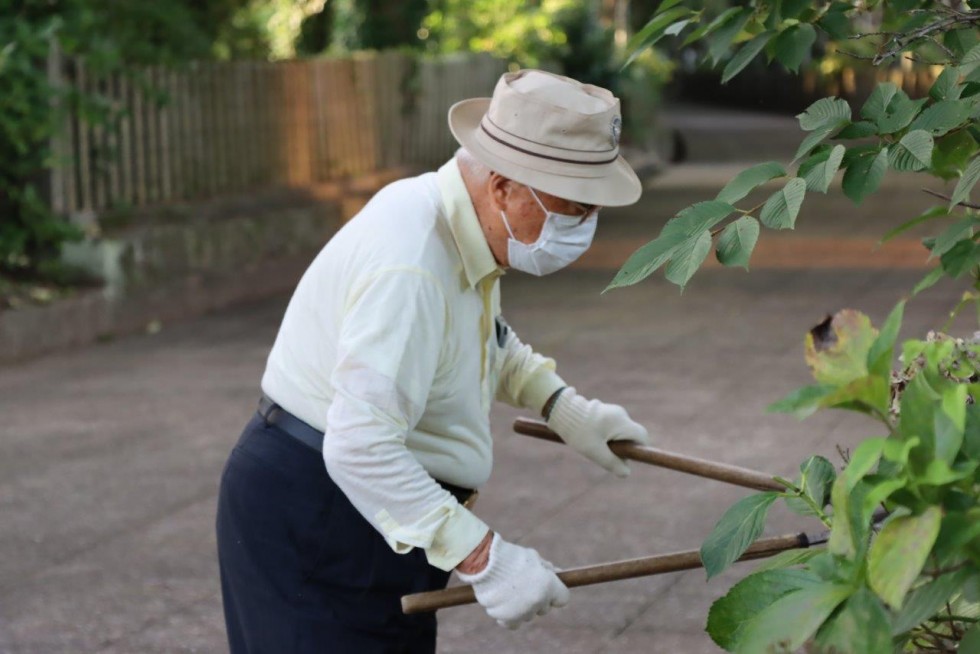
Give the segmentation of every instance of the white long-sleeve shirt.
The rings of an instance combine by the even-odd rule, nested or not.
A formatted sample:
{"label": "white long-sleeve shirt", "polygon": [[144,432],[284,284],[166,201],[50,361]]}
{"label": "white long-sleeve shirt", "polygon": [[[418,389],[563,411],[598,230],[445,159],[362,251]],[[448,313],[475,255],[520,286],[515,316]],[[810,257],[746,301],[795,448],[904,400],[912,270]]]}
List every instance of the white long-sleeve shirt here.
{"label": "white long-sleeve shirt", "polygon": [[494,321],[499,317],[499,268],[487,244],[455,159],[436,172],[398,181],[384,188],[326,245],[303,276],[289,304],[262,379],[262,391],[288,411],[325,433],[323,455],[328,473],[362,515],[381,532],[396,553],[422,547],[432,565],[450,571],[479,544],[489,528],[434,480],[476,489],[488,480],[493,462],[489,412],[492,398],[537,411],[564,382],[554,373],[554,362],[533,352],[509,329],[499,340]]}

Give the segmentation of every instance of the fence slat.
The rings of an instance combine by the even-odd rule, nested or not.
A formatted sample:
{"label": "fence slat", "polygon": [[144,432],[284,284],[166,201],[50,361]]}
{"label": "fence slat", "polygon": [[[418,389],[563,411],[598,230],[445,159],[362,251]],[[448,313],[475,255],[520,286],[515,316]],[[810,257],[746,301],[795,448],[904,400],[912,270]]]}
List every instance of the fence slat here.
{"label": "fence slat", "polygon": [[[105,78],[95,77],[78,61],[63,78],[84,93],[99,95],[121,114],[116,125],[90,125],[73,114],[63,123],[63,137],[54,141],[59,169],[52,172],[52,206],[61,211],[92,210],[99,212],[118,206],[145,206],[273,186],[307,186],[318,182],[404,166],[440,165],[457,146],[445,123],[448,106],[466,97],[488,96],[505,63],[486,56],[417,59],[397,51],[352,57],[278,62],[195,62],[178,71],[152,67]],[[166,104],[158,104],[149,88],[167,95]]]}

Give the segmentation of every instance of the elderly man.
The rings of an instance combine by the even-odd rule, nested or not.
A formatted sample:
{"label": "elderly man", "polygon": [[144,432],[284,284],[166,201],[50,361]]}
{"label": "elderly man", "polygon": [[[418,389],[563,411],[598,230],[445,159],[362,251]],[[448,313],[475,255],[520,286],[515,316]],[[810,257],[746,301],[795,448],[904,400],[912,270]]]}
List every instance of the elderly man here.
{"label": "elderly man", "polygon": [[626,476],[629,468],[607,448],[611,439],[648,442],[647,432],[620,407],[581,397],[556,374],[554,362],[531,351],[500,317],[498,281],[506,267],[542,276],[568,265],[591,245],[599,207],[634,203],[642,191],[637,177],[618,153],[619,101],[607,90],[548,73],[530,70],[503,75],[491,97],[459,102],[449,110],[450,128],[463,148],[437,172],[390,184],[332,238],[308,269],[291,299],[262,379],[263,399],[229,458],[222,478],[217,519],[218,547],[226,622],[232,652],[434,652],[436,628],[434,615],[404,616],[398,607],[401,595],[444,587],[454,568],[492,618],[511,628],[568,601],[568,590],[537,551],[508,542],[468,508],[491,472],[492,442],[488,416],[493,397],[540,413],[568,445],[617,475]]}

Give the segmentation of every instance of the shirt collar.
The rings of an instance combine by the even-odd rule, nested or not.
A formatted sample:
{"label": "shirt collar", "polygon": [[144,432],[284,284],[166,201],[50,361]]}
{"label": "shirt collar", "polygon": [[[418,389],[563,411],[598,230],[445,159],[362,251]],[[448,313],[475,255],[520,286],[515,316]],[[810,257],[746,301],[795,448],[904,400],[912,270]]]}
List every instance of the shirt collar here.
{"label": "shirt collar", "polygon": [[457,163],[454,156],[438,170],[439,187],[447,215],[450,229],[461,257],[466,282],[469,287],[474,287],[482,280],[491,275],[498,276],[504,272],[498,265],[488,245]]}

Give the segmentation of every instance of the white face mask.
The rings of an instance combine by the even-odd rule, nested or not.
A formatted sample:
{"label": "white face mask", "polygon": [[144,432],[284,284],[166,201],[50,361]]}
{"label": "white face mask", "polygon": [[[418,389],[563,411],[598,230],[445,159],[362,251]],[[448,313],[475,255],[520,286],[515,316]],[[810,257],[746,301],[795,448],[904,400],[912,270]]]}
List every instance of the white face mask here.
{"label": "white face mask", "polygon": [[533,189],[528,187],[532,194],[547,216],[541,232],[537,240],[529,244],[517,240],[514,236],[505,213],[501,209],[501,215],[509,235],[508,246],[509,267],[537,276],[547,275],[567,266],[580,257],[590,247],[596,228],[598,211],[594,210],[585,218],[548,211]]}

